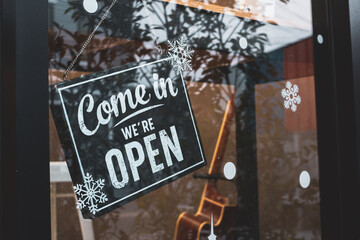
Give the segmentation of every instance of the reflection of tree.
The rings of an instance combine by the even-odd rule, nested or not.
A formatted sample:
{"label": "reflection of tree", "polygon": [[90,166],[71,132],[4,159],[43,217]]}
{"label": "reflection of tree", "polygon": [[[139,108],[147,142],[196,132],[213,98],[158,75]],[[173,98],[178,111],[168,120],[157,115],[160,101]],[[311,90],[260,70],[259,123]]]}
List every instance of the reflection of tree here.
{"label": "reflection of tree", "polygon": [[[147,50],[143,44],[134,40],[140,39],[144,41],[150,40],[148,26],[138,23],[145,17],[138,14],[142,10],[142,6],[139,1],[122,1],[121,3],[115,4],[110,13],[99,28],[97,34],[73,68],[77,71],[91,72],[104,70],[130,62],[135,62],[135,53],[144,54],[148,54],[152,51]],[[93,29],[108,6],[108,1],[103,0],[99,0],[100,9],[97,14],[92,15],[86,13],[81,4],[71,1],[66,4],[70,5],[64,13],[70,14],[75,23],[79,22],[82,23],[81,30],[73,32],[60,25],[61,23],[53,22],[51,31],[49,31],[49,50],[50,68],[59,69],[66,69],[74,58]]]}
{"label": "reflection of tree", "polygon": [[[186,79],[192,81],[200,81],[208,83],[224,83],[234,85],[241,77],[243,73],[238,67],[230,68],[231,64],[236,64],[241,61],[249,60],[262,54],[268,41],[266,34],[258,31],[259,28],[265,25],[264,23],[235,17],[223,14],[218,14],[201,10],[195,8],[191,8],[165,2],[148,1],[148,6],[151,12],[155,13],[152,19],[157,35],[167,39],[173,39],[185,34],[190,44],[195,50],[192,62],[193,71],[186,75]],[[242,37],[247,39],[249,46],[245,49],[240,48],[239,41]],[[211,101],[219,102],[224,100],[221,94],[217,94]],[[201,89],[199,89],[197,94],[201,94]],[[220,107],[219,112],[224,112]],[[238,81],[236,84],[241,85]]]}

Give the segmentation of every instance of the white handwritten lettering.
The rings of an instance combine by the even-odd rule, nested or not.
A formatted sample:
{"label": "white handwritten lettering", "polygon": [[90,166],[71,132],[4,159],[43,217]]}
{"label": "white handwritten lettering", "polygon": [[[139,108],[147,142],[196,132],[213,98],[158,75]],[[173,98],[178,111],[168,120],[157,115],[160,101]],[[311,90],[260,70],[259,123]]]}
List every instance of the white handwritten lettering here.
{"label": "white handwritten lettering", "polygon": [[[148,168],[148,164],[150,164],[151,172],[155,174],[165,169],[165,163],[160,163],[162,154],[165,155],[165,159],[167,167],[173,166],[170,150],[179,163],[184,160],[183,155],[178,136],[175,126],[173,125],[170,130],[172,137],[168,136],[165,129],[159,131],[160,140],[162,148],[152,148],[152,142],[157,140],[157,134],[154,133],[143,137],[143,142],[133,141],[124,145],[126,157],[128,164],[126,164],[123,156],[120,150],[116,149],[112,149],[106,154],[105,159],[112,184],[114,188],[119,189],[125,187],[129,180],[129,173],[131,170],[134,182],[140,181],[141,177],[149,177],[147,176],[141,176],[142,171],[137,170],[141,167],[145,167]],[[115,155],[122,180],[123,181],[118,181],[117,173],[115,172],[112,159]],[[127,166],[130,166],[129,171]]]}
{"label": "white handwritten lettering", "polygon": [[[148,104],[151,98],[151,93],[147,94],[145,85],[140,84],[135,88],[134,97],[130,89],[126,89],[126,90],[110,97],[109,101],[103,100],[97,107],[96,112],[97,124],[95,128],[91,131],[85,123],[84,108],[85,101],[88,101],[86,112],[90,114],[94,109],[94,97],[90,94],[84,95],[80,102],[78,109],[78,124],[82,133],[87,136],[93,136],[98,130],[100,125],[107,125],[111,120],[112,115],[119,117],[121,112],[123,115],[129,109],[134,109],[138,107],[138,105],[144,105]],[[159,78],[158,74],[153,74],[154,81],[153,86],[155,95],[159,101],[160,100],[168,97],[168,93],[171,97],[176,97],[178,93],[178,89],[173,84],[171,78],[163,79],[165,78]],[[128,129],[122,130],[126,139],[132,137],[127,133]],[[152,130],[151,122],[149,122],[150,128]],[[137,134],[133,128],[135,137]],[[158,107],[162,105],[156,105],[153,107]],[[89,118],[94,117],[90,115]],[[148,107],[150,110],[152,107]],[[139,115],[140,111],[137,112]]]}
{"label": "white handwritten lettering", "polygon": [[91,94],[86,94],[82,99],[79,105],[78,112],[78,122],[80,129],[86,136],[90,136],[94,134],[98,129],[100,124],[99,122],[94,130],[92,130],[92,131],[87,128],[84,121],[84,102],[87,97],[89,100],[89,104],[87,109],[85,110],[89,113],[93,110],[94,106],[94,100]]}

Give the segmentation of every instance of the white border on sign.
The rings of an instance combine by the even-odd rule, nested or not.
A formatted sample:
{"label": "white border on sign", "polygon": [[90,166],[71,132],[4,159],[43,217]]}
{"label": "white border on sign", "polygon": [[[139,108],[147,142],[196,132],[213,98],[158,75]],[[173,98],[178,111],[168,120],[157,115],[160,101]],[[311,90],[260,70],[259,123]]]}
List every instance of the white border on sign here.
{"label": "white border on sign", "polygon": [[[66,109],[61,92],[63,90],[99,80],[108,77],[133,70],[143,67],[155,64],[160,62],[167,61],[172,58],[167,58],[159,60],[149,63],[143,64],[138,66],[108,74],[103,76],[81,82],[66,86],[62,88],[58,88],[58,90],[63,110],[65,115],[66,121],[70,131],[70,134],[79,164],[82,175],[84,180],[85,176],[84,171],[78,151],[74,136],[72,130]],[[200,151],[202,157],[202,161],[195,164],[174,174],[163,179],[157,182],[143,188],[120,199],[114,201],[98,209],[97,212],[98,212],[106,208],[124,200],[130,197],[148,189],[175,176],[180,174],[205,162],[205,159],[203,155],[203,151],[200,142],[199,134],[198,134],[192,110],[190,105],[190,101],[182,72],[180,74],[184,89],[184,91],[188,105],[189,110],[193,124],[193,128],[197,139]]]}

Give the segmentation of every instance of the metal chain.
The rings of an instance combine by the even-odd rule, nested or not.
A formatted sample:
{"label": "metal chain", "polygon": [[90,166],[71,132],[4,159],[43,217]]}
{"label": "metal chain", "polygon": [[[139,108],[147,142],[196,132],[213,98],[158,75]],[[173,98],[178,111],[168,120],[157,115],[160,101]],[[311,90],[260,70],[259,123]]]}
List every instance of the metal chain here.
{"label": "metal chain", "polygon": [[113,0],[112,2],[105,12],[101,18],[99,22],[94,29],[87,39],[84,43],[77,55],[71,63],[67,69],[63,77],[64,80],[67,80],[67,76],[70,71],[71,71],[78,59],[90,42],[91,40],[94,36],[97,30],[104,20],[105,20],[111,9],[115,4],[117,1],[118,0]]}

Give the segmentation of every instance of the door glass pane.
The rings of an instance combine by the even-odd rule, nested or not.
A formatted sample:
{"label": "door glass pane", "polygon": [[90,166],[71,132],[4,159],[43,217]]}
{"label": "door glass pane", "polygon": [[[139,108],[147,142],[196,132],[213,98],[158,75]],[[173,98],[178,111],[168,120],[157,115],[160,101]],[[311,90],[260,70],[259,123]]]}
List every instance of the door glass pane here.
{"label": "door glass pane", "polygon": [[[115,3],[80,56],[69,71],[67,78],[71,79],[131,63],[140,64],[157,60],[169,52],[169,43],[183,38],[190,49],[194,50],[189,68],[183,73],[208,165],[200,169],[96,219],[84,220],[76,206],[76,199],[64,155],[69,149],[62,147],[51,111],[49,116],[50,126],[52,239],[206,239],[214,234],[219,239],[321,239],[319,185],[313,53],[313,38],[310,0],[166,0],[148,1],[122,0]],[[111,4],[111,0],[49,0],[49,85],[66,81],[63,76]],[[52,109],[61,108],[60,103],[51,92],[49,100]],[[213,216],[213,233],[211,227],[211,216]]]}

